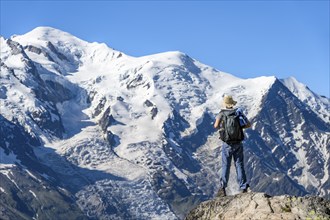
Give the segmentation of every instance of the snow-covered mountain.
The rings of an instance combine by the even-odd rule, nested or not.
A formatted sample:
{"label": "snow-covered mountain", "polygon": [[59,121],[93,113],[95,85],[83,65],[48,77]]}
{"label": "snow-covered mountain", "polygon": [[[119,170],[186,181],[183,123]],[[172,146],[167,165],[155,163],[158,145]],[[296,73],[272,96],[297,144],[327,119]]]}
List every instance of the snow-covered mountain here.
{"label": "snow-covered mountain", "polygon": [[[193,207],[202,201],[213,197],[219,186],[221,143],[212,125],[224,94],[232,94],[253,123],[253,128],[246,131],[247,137],[245,148],[247,174],[253,190],[266,192],[272,195],[286,194],[297,195],[313,194],[329,198],[330,194],[329,172],[330,168],[330,131],[329,98],[319,96],[293,78],[280,80],[275,77],[261,77],[250,79],[241,79],[203,64],[183,53],[175,51],[141,57],[132,57],[110,48],[104,44],[86,42],[62,31],[47,27],[39,27],[26,34],[5,39],[1,36],[1,76],[0,93],[1,115],[1,158],[0,191],[2,208],[0,215],[5,217],[61,219],[73,218],[110,219],[180,219]],[[232,175],[230,193],[237,193]]]}
{"label": "snow-covered mountain", "polygon": [[299,82],[295,79],[295,78],[291,77],[290,78],[284,79],[281,80],[284,85],[296,96],[302,101],[306,104],[319,116],[325,121],[328,123],[330,122],[329,111],[329,98],[322,96],[319,95],[310,90],[307,86]]}

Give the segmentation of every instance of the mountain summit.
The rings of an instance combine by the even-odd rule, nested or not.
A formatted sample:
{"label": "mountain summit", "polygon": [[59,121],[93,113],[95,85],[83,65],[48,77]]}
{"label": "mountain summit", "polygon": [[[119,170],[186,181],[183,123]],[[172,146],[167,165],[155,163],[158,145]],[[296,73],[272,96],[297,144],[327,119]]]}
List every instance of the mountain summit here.
{"label": "mountain summit", "polygon": [[[1,37],[1,72],[0,93],[1,115],[0,119],[1,131],[0,145],[1,161],[0,185],[2,218],[30,218],[65,219],[71,214],[70,218],[123,219],[182,219],[189,210],[201,202],[213,197],[219,186],[221,160],[220,149],[222,145],[212,124],[221,107],[220,103],[224,94],[232,94],[254,125],[248,130],[245,145],[245,167],[252,190],[272,195],[287,194],[297,196],[309,194],[329,198],[330,142],[329,99],[315,94],[296,80],[262,76],[257,78],[242,79],[203,64],[181,52],[175,51],[140,57],[132,57],[101,43],[90,43],[79,39],[68,33],[48,27],[39,27],[26,34],[8,39]],[[231,184],[228,194],[237,194],[235,183]]]}

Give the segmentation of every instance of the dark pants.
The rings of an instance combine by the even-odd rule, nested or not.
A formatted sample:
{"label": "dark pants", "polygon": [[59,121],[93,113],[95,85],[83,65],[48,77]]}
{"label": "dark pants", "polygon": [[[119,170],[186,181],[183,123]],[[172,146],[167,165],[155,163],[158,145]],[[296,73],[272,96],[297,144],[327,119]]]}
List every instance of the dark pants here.
{"label": "dark pants", "polygon": [[221,183],[221,187],[226,189],[229,178],[230,167],[232,158],[234,158],[235,165],[237,176],[237,180],[239,185],[242,190],[246,189],[248,186],[246,178],[245,169],[244,171],[243,150],[243,144],[241,143],[237,143],[233,144],[223,144],[222,149],[222,164]]}

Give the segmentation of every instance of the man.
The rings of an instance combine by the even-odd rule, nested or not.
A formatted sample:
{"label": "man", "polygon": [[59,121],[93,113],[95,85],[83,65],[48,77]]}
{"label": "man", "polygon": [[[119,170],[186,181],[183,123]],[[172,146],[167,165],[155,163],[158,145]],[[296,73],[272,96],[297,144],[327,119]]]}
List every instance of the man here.
{"label": "man", "polygon": [[243,147],[242,140],[244,139],[243,128],[252,127],[249,121],[243,113],[241,109],[233,107],[238,103],[232,99],[234,97],[226,95],[223,100],[223,104],[225,108],[221,110],[217,116],[214,124],[214,128],[219,129],[220,133],[220,137],[225,143],[222,147],[222,170],[220,182],[221,184],[220,188],[217,194],[217,197],[226,196],[226,189],[229,178],[230,167],[232,158],[234,158],[235,166],[237,175],[237,179],[240,189],[243,193],[247,192],[249,186],[247,182],[244,168],[243,153]]}

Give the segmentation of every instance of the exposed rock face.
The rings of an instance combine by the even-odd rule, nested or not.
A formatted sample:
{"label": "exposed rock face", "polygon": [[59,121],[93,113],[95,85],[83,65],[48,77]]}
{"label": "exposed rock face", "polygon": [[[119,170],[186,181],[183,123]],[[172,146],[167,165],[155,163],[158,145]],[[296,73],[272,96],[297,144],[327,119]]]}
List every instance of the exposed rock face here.
{"label": "exposed rock face", "polygon": [[227,219],[233,220],[250,219],[275,219],[330,219],[330,201],[317,197],[298,197],[285,195],[272,197],[263,193],[244,193],[242,194],[238,194],[234,196],[229,196],[217,198],[202,203],[195,208],[186,216],[185,220],[208,219],[206,220]]}
{"label": "exposed rock face", "polygon": [[86,219],[74,201],[74,195],[62,187],[59,183],[60,177],[51,169],[38,160],[33,150],[38,147],[41,143],[39,139],[24,131],[23,127],[9,121],[0,114],[0,154],[1,158],[0,169],[0,219]]}
{"label": "exposed rock face", "polygon": [[[264,107],[252,121],[254,128],[246,130],[248,137],[245,142],[245,155],[246,161],[245,166],[254,191],[264,192],[270,195],[279,195],[288,194],[298,196],[303,196],[309,193],[316,194],[324,182],[328,182],[326,173],[329,169],[326,164],[326,160],[321,159],[326,146],[330,146],[330,139],[325,135],[329,129],[329,125],[314,113],[309,107],[305,105],[296,97],[277,79],[263,100]],[[299,157],[299,152],[303,152],[306,156],[306,164],[302,165],[298,165]],[[310,178],[303,179],[306,172],[311,174]],[[325,189],[324,194],[327,199],[329,191]],[[297,133],[303,133],[301,137],[297,137]],[[306,184],[304,188],[301,183]],[[297,182],[296,180],[302,180]]]}

